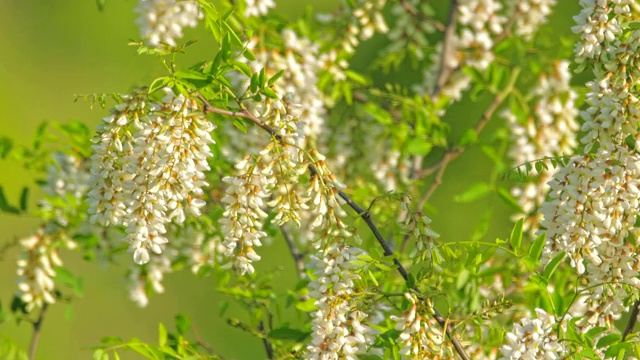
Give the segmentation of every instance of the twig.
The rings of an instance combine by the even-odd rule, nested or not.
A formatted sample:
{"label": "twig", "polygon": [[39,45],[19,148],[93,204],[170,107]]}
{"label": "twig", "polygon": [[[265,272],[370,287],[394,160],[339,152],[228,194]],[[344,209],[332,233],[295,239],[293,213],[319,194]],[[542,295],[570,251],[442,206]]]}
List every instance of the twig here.
{"label": "twig", "polygon": [[639,306],[640,308],[640,300],[636,300],[638,301],[634,302],[632,311],[631,311],[629,319],[621,340],[622,341],[624,341],[627,336],[632,332],[637,322],[638,315],[640,311]]}
{"label": "twig", "polygon": [[266,335],[264,325],[264,321],[260,321],[258,325],[258,331],[263,335],[262,337],[262,341],[266,352],[267,358],[271,360],[274,359],[274,352],[272,344],[271,344]]}
{"label": "twig", "polygon": [[37,320],[33,324],[33,332],[31,340],[30,348],[29,353],[29,360],[34,360],[36,353],[40,335],[43,321],[48,307],[48,303],[46,303],[43,305]]}
{"label": "twig", "polygon": [[455,34],[456,22],[458,7],[458,0],[451,0],[451,3],[446,27],[444,33],[443,43],[439,66],[439,73],[435,84],[431,94],[432,97],[436,97],[440,90],[444,86],[455,69],[447,66],[447,61],[451,53],[453,41]]}
{"label": "twig", "polygon": [[280,226],[280,229],[294,261],[299,278],[302,279],[308,278],[304,270],[303,256],[298,249],[292,238],[290,233],[288,231],[284,226]]}
{"label": "twig", "polygon": [[[336,192],[347,204],[352,209],[363,219],[384,251],[384,255],[393,257],[393,261],[405,282],[409,282],[409,276],[407,271],[395,255],[393,251],[388,244],[371,218],[370,213],[366,211],[351,199],[347,194],[340,190]],[[207,101],[201,94],[197,94],[197,96],[203,104],[205,113],[213,113],[227,116],[240,117],[250,121],[258,126],[282,143],[287,142],[274,129],[265,124],[258,118],[245,110],[237,111],[232,111],[216,108],[210,105]],[[461,359],[466,360],[470,359],[458,339],[455,337],[453,325],[446,319],[433,307],[434,312],[433,317],[445,331]],[[317,168],[309,162],[308,167],[312,176],[316,176],[319,174]],[[421,295],[421,292],[415,285],[412,290]]]}
{"label": "twig", "polygon": [[[426,177],[436,172],[435,178],[418,203],[417,208],[421,210],[442,182],[445,170],[449,164],[467,150],[468,146],[457,146],[445,152],[442,159],[432,166],[418,173],[416,178],[421,178]],[[474,130],[476,138],[477,138],[489,121],[495,111],[513,89],[518,76],[520,72],[520,68],[515,68],[512,72],[511,76],[507,85],[496,97],[482,115]],[[410,238],[411,234],[406,234],[403,239],[399,247],[400,253],[404,252]]]}

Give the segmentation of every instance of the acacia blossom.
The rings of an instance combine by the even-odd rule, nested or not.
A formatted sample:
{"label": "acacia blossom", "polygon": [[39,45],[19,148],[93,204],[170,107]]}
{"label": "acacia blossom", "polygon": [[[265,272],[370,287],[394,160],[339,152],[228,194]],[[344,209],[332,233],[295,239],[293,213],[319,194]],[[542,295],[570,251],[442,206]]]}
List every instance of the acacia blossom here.
{"label": "acacia blossom", "polygon": [[454,351],[451,344],[443,333],[442,328],[433,317],[434,310],[429,300],[424,301],[417,298],[415,294],[406,292],[405,297],[409,302],[411,308],[400,316],[391,316],[390,319],[396,322],[396,330],[401,331],[397,342],[401,346],[400,353],[403,359],[413,359],[454,358]]}
{"label": "acacia blossom", "polygon": [[516,35],[524,37],[526,40],[530,40],[539,26],[546,22],[546,18],[551,14],[552,7],[556,5],[556,0],[519,0],[514,3],[515,9],[515,25],[514,27]]}
{"label": "acacia blossom", "polygon": [[[536,359],[543,359],[556,360],[565,359],[569,352],[567,347],[562,342],[558,341],[558,336],[553,332],[556,328],[557,321],[553,315],[547,313],[541,309],[535,309],[535,317],[531,318],[523,318],[520,323],[515,323],[512,331],[506,334],[506,344],[501,347],[501,360]],[[566,324],[561,327],[566,328]]]}
{"label": "acacia blossom", "polygon": [[275,7],[276,5],[274,0],[245,0],[246,6],[244,14],[245,17],[249,17],[256,16],[254,17],[262,16],[266,15],[270,9]]}
{"label": "acacia blossom", "polygon": [[354,273],[356,266],[352,263],[363,251],[359,249],[339,244],[335,244],[319,254],[311,257],[310,267],[313,271],[313,279],[309,285],[309,295],[318,300],[314,303],[319,309],[312,314],[312,339],[304,356],[305,359],[321,360],[358,359],[358,354],[365,354],[373,343],[376,332],[366,324],[367,314],[356,307],[354,300],[356,294],[355,283],[360,277]]}
{"label": "acacia blossom", "polygon": [[631,12],[630,5],[632,0],[581,0],[580,4],[582,7],[581,13],[573,18],[577,24],[572,28],[573,32],[580,35],[581,39],[575,46],[576,61],[582,62],[588,59],[599,60],[603,52],[610,51],[609,47],[615,43],[622,32],[619,21],[619,16],[629,16]]}
{"label": "acacia blossom", "polygon": [[[524,230],[533,233],[538,230],[542,215],[536,211],[544,201],[549,189],[547,183],[555,172],[550,158],[555,158],[572,154],[577,145],[576,134],[579,126],[576,120],[578,113],[575,104],[577,94],[570,87],[569,63],[565,61],[555,61],[552,74],[541,76],[539,85],[532,91],[535,97],[534,116],[529,116],[525,119],[520,119],[510,111],[503,112],[502,116],[506,118],[511,129],[511,139],[513,143],[508,154],[512,160],[512,164],[519,167],[541,161],[546,165],[547,169],[532,167],[525,175],[525,181],[512,189],[511,193],[517,200],[525,215]],[[514,219],[520,218],[523,214],[517,214]]]}
{"label": "acacia blossom", "polygon": [[182,30],[186,27],[196,27],[198,22],[204,16],[197,1],[187,0],[182,1],[170,0],[139,0],[135,10],[139,17],[136,22],[140,29],[140,36],[145,39],[148,45],[156,47],[163,43],[176,47],[176,40],[182,38],[183,34]]}
{"label": "acacia blossom", "polygon": [[204,204],[202,187],[207,186],[204,172],[210,170],[207,160],[211,155],[209,144],[213,143],[210,133],[215,127],[206,119],[194,100],[170,93],[160,102],[148,102],[144,93],[124,97],[124,102],[118,105],[98,129],[98,135],[94,139],[91,172],[91,189],[88,194],[89,211],[92,223],[103,226],[120,225],[126,228],[127,239],[134,254],[134,260],[138,265],[149,262],[151,252],[159,254],[168,240],[165,236],[167,223],[183,224],[188,214],[198,217]]}

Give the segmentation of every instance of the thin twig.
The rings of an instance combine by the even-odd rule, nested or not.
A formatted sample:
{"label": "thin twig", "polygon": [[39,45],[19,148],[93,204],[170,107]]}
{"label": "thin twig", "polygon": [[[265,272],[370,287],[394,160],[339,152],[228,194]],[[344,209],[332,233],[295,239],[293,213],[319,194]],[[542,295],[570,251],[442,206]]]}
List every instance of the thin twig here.
{"label": "thin twig", "polygon": [[258,331],[263,335],[262,338],[263,345],[264,345],[267,358],[271,360],[274,359],[274,352],[272,344],[270,342],[267,337],[264,326],[264,321],[260,321],[258,325]]}
{"label": "thin twig", "polygon": [[458,2],[457,0],[451,0],[451,3],[446,27],[444,31],[443,45],[439,65],[439,73],[436,79],[437,79],[431,94],[432,97],[436,97],[440,90],[444,86],[455,69],[446,65],[451,54],[457,20]]}
{"label": "thin twig", "polygon": [[[363,219],[384,251],[385,256],[393,256],[393,261],[405,282],[409,282],[409,276],[407,271],[395,255],[393,251],[388,244],[371,218],[370,213],[366,211],[351,199],[347,194],[340,190],[336,192],[347,204],[352,209]],[[210,105],[202,95],[198,94],[197,96],[203,104],[205,113],[213,113],[227,116],[240,117],[250,121],[258,126],[282,143],[286,143],[286,140],[282,137],[272,128],[264,123],[258,118],[247,111],[243,110],[239,111],[232,111],[216,108]],[[470,360],[459,340],[455,337],[453,325],[446,319],[433,307],[434,314],[432,315],[434,318],[444,330],[462,360]],[[308,167],[312,176],[316,176],[319,174],[317,168],[309,162]],[[415,285],[412,290],[421,295],[421,292]]]}
{"label": "thin twig", "polygon": [[629,319],[621,340],[622,341],[624,341],[627,336],[632,332],[637,322],[638,315],[640,311],[639,306],[640,308],[640,300],[636,300],[638,301],[634,302],[632,311],[631,311]]}
{"label": "thin twig", "polygon": [[290,233],[288,231],[284,226],[280,226],[280,229],[294,261],[298,275],[299,279],[306,279],[307,276],[304,270],[303,256],[298,249],[292,238]]}
{"label": "thin twig", "polygon": [[29,360],[34,360],[35,358],[42,326],[48,306],[46,302],[42,307],[39,315],[37,320],[33,324],[33,332],[31,340],[30,348],[29,353]]}

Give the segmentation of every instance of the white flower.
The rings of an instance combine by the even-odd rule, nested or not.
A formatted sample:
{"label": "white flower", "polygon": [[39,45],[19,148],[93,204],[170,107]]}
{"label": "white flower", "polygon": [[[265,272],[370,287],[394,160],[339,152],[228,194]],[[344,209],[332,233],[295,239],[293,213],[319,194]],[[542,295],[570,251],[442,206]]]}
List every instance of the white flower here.
{"label": "white flower", "polygon": [[554,316],[546,313],[543,309],[536,309],[535,317],[522,319],[520,323],[515,323],[512,331],[505,335],[506,344],[501,347],[501,360],[534,359],[542,359],[557,360],[564,359],[569,350],[563,343],[558,341],[558,334],[553,333],[556,327],[556,320]]}
{"label": "white flower", "polygon": [[158,46],[162,43],[166,43],[172,46],[176,45],[175,40],[183,36],[182,29],[186,27],[193,27],[197,26],[198,20],[204,17],[197,2],[189,0],[182,1],[170,0],[139,0],[135,10],[139,17],[136,22],[140,29],[140,34],[142,38],[146,40],[149,46]]}

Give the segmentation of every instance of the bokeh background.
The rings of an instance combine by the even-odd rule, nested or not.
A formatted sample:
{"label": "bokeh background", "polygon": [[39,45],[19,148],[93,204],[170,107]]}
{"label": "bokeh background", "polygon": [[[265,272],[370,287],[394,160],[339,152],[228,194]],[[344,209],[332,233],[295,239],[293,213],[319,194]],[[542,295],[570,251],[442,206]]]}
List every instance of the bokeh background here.
{"label": "bokeh background", "polygon": [[[100,13],[94,1],[42,0],[2,0],[0,7],[0,135],[9,135],[20,144],[29,144],[38,125],[45,120],[65,121],[77,118],[93,128],[107,112],[99,107],[92,108],[82,101],[74,102],[74,94],[128,92],[133,86],[146,84],[156,76],[164,74],[157,59],[135,55],[135,48],[127,45],[128,40],[137,38],[133,0],[107,0],[105,10]],[[159,321],[172,328],[174,314],[183,313],[190,317],[201,338],[227,359],[261,359],[265,355],[260,341],[226,325],[218,310],[226,298],[215,291],[215,278],[197,279],[187,271],[168,275],[165,282],[166,293],[152,297],[148,308],[141,309],[129,300],[124,278],[125,264],[107,267],[85,262],[76,253],[62,252],[63,259],[72,272],[84,276],[85,294],[71,304],[60,304],[50,307],[43,329],[37,359],[90,359],[92,351],[87,349],[105,335],[156,341]],[[506,237],[511,227],[504,204],[494,196],[469,204],[458,204],[451,201],[454,195],[460,193],[471,183],[488,178],[490,164],[479,151],[470,151],[450,166],[442,185],[431,201],[439,212],[431,214],[434,228],[448,241],[468,238],[485,210],[492,209],[493,219],[487,238]],[[34,207],[39,194],[34,182],[36,176],[13,162],[0,160],[0,184],[12,203],[16,203],[23,185],[30,185],[32,192],[30,207]],[[275,288],[282,290],[295,284],[295,277],[286,275],[293,265],[282,244],[277,243],[261,251],[263,268],[284,267],[283,277],[273,284]],[[35,230],[37,219],[0,214],[0,245],[27,236]],[[275,12],[292,21],[300,17],[307,6],[319,11],[329,11],[337,6],[338,0],[278,0]],[[560,1],[544,31],[552,32],[559,37],[571,37],[572,16],[578,12],[578,1]],[[0,301],[3,309],[7,309],[15,288],[15,249],[10,249],[0,260]],[[213,41],[200,29],[186,29],[185,39],[201,39],[179,61],[183,64],[211,58],[217,50]],[[461,125],[474,123],[490,98],[481,98],[478,104],[466,99],[447,112],[447,122]],[[31,328],[27,323],[17,327],[13,321],[0,324],[0,334],[9,336],[26,349],[31,335]],[[354,67],[369,67],[369,56],[356,57]],[[232,306],[226,315],[242,317],[242,312]],[[125,353],[123,359],[138,359],[137,354]],[[460,136],[453,125],[452,137]]]}

